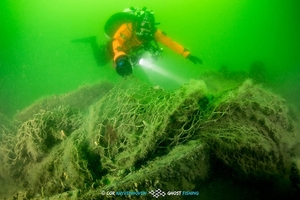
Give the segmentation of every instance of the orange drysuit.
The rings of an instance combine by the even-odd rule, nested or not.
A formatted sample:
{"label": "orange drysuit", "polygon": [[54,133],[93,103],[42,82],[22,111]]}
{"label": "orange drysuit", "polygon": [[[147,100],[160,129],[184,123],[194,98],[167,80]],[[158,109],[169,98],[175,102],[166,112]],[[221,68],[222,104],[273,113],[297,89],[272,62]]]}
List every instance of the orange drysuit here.
{"label": "orange drysuit", "polygon": [[[113,41],[112,43],[114,55],[113,59],[114,59],[115,62],[117,58],[122,55],[126,55],[130,50],[131,49],[135,47],[138,47],[143,44],[143,42],[137,38],[137,37],[132,31],[132,23],[125,23],[120,26],[120,27],[114,35]],[[155,40],[166,46],[179,54],[184,55],[182,56],[187,57],[190,53],[189,51],[179,44],[175,42],[164,34],[159,30],[156,30],[154,37]]]}

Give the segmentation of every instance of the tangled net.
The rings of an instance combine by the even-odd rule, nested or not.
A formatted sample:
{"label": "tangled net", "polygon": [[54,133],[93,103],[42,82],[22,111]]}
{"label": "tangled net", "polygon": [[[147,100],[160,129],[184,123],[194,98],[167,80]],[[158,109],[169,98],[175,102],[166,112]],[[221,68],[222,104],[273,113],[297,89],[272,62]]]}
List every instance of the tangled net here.
{"label": "tangled net", "polygon": [[286,162],[284,137],[292,137],[295,131],[292,121],[289,117],[289,111],[284,99],[257,86],[253,85],[251,81],[247,80],[240,86],[236,89],[227,92],[211,107],[212,111],[208,115],[207,120],[203,126],[202,131],[204,132],[203,137],[211,144],[214,154],[226,164],[234,168],[242,174],[256,176],[271,174],[283,174],[286,169]]}
{"label": "tangled net", "polygon": [[[30,113],[46,103],[41,102],[22,113],[23,122],[18,125],[17,133],[5,133],[2,138],[0,154],[1,158],[0,182],[11,186],[13,192],[24,198],[45,197],[51,196],[55,199],[74,197],[88,199],[101,197],[101,190],[148,190],[162,187],[166,190],[193,190],[197,184],[207,178],[210,164],[210,155],[214,155],[218,159],[242,175],[253,177],[266,177],[270,175],[284,175],[288,169],[293,149],[288,147],[298,144],[295,139],[293,145],[289,145],[285,143],[295,136],[296,130],[293,120],[283,99],[247,81],[239,86],[211,97],[203,81],[192,81],[174,92],[168,92],[160,88],[147,85],[134,78],[128,77],[113,87],[105,87],[106,94],[96,91],[98,87],[86,88],[91,95],[95,89],[95,96],[83,101],[84,107],[72,99],[72,103],[68,106],[69,97],[81,96],[81,101],[87,92],[83,89],[68,95],[68,100],[60,97],[58,102],[65,102],[64,105],[46,100],[48,107],[29,117]],[[4,197],[11,196],[3,191]],[[54,101],[58,98],[50,98]]]}
{"label": "tangled net", "polygon": [[[2,160],[5,164],[6,168],[3,169],[9,172],[10,176],[15,182],[19,182],[21,186],[29,187],[32,192],[40,192],[49,179],[44,176],[50,175],[48,176],[57,179],[57,176],[53,176],[49,172],[56,172],[55,162],[52,158],[60,158],[60,153],[52,157],[52,153],[56,151],[55,147],[59,144],[74,131],[80,127],[82,122],[82,118],[81,114],[78,110],[61,106],[52,110],[42,110],[27,121],[21,124],[15,136],[12,134],[7,134],[2,141],[3,150],[2,153]],[[53,168],[44,166],[44,163],[48,161],[49,159]]]}
{"label": "tangled net", "polygon": [[143,84],[137,80],[125,81],[110,91],[111,92],[92,107],[87,122],[87,130],[91,151],[100,155],[103,168],[109,171],[113,171],[125,168],[129,169],[145,159],[151,157],[166,154],[170,148],[186,141],[193,137],[198,129],[200,120],[198,116],[200,111],[198,102],[203,97],[205,85],[202,81],[197,82],[191,87],[184,87],[175,94],[171,94],[161,89],[156,89],[147,85]]}

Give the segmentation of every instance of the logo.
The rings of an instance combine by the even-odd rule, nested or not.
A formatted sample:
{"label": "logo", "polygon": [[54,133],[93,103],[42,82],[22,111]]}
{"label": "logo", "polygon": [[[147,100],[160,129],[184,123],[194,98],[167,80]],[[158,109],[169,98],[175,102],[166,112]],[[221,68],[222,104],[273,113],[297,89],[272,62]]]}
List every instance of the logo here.
{"label": "logo", "polygon": [[155,189],[157,190],[152,190],[147,193],[151,194],[153,197],[157,198],[161,196],[163,197],[166,196],[166,193],[160,189]]}

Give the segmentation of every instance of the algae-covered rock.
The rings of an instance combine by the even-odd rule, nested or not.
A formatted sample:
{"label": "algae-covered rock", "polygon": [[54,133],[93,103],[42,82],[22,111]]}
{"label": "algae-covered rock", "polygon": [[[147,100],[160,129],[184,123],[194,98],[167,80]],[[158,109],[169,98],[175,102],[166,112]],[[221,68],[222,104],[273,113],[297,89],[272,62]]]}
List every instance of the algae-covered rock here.
{"label": "algae-covered rock", "polygon": [[[1,158],[0,183],[11,189],[7,192],[3,191],[0,196],[10,198],[15,194],[14,198],[37,199],[44,197],[52,199],[88,199],[117,198],[106,194],[105,191],[147,191],[146,196],[125,196],[129,198],[149,199],[153,197],[150,193],[158,189],[162,191],[194,190],[197,185],[205,183],[212,173],[210,158],[217,159],[234,170],[242,177],[267,179],[271,176],[285,176],[290,174],[293,161],[299,158],[297,152],[299,141],[297,137],[297,127],[284,99],[248,81],[224,91],[216,92],[214,87],[213,94],[206,88],[206,84],[200,80],[191,81],[174,92],[169,92],[157,87],[152,87],[143,83],[134,77],[128,77],[112,87],[106,84],[82,88],[78,91],[63,97],[43,99],[16,115],[18,127],[14,132],[10,130],[4,134],[0,142],[0,154]],[[104,90],[93,93],[95,88]]]}

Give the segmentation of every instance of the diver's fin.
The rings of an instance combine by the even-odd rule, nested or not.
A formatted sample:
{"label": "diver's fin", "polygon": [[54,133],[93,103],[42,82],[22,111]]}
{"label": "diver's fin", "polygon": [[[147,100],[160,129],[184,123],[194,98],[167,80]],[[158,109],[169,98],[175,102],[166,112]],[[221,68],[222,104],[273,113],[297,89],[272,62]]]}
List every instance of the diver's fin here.
{"label": "diver's fin", "polygon": [[71,40],[72,43],[91,43],[96,41],[96,36],[91,36],[89,37],[79,38]]}

